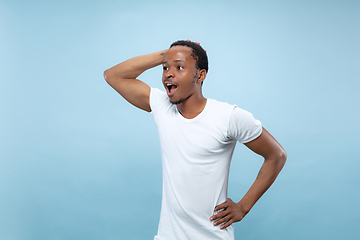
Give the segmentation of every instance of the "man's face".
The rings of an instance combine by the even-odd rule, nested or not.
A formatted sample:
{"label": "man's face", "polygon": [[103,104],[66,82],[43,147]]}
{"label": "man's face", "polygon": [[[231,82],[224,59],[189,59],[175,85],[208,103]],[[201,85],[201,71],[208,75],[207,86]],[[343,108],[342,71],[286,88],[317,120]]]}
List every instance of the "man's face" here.
{"label": "man's face", "polygon": [[175,104],[179,104],[190,98],[193,94],[199,88],[201,91],[201,83],[197,83],[198,70],[196,67],[196,60],[191,56],[192,52],[192,49],[186,46],[175,46],[170,48],[165,56],[163,66],[163,73],[162,80],[168,96],[171,103]]}

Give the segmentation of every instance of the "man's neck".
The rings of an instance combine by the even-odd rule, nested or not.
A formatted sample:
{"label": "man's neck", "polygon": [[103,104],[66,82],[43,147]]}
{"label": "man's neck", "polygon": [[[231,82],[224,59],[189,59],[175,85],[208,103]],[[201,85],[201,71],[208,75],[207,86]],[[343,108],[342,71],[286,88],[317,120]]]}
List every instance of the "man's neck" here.
{"label": "man's neck", "polygon": [[201,96],[194,98],[190,98],[183,102],[177,105],[177,108],[181,115],[185,118],[190,119],[194,118],[200,114],[204,109],[206,105],[207,101],[207,99],[201,95]]}

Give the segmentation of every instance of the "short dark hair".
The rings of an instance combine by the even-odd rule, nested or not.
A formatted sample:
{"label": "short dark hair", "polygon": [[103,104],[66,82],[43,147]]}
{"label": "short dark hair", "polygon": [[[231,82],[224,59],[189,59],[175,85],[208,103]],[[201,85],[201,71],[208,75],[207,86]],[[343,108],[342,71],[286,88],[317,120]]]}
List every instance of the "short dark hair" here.
{"label": "short dark hair", "polygon": [[179,40],[171,44],[170,48],[176,46],[186,46],[191,48],[193,53],[192,55],[193,57],[196,61],[196,67],[201,70],[201,69],[205,69],[207,73],[208,71],[208,59],[206,51],[199,45],[196,43],[189,41],[181,40]]}

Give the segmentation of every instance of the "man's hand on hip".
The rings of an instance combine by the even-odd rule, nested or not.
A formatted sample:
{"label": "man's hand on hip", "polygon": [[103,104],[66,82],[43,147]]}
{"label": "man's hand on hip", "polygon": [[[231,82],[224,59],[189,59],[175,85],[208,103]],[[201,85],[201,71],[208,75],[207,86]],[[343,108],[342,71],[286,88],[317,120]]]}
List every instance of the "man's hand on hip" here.
{"label": "man's hand on hip", "polygon": [[227,201],[215,207],[214,211],[221,211],[216,214],[212,216],[211,216],[210,220],[215,222],[214,223],[214,227],[215,226],[222,224],[219,229],[224,229],[230,226],[232,223],[240,221],[244,218],[247,213],[243,210],[240,204],[234,202],[229,198],[228,197]]}

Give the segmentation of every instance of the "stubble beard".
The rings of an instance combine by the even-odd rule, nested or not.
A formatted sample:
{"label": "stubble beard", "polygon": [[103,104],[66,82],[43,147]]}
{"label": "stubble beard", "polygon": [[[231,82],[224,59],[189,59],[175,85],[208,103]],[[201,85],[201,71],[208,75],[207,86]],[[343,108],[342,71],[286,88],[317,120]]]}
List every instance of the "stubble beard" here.
{"label": "stubble beard", "polygon": [[[188,97],[184,98],[180,98],[180,99],[176,101],[171,101],[169,98],[170,103],[175,104],[177,105],[182,103],[184,102],[192,96],[194,94],[190,94]],[[197,79],[197,77],[199,70],[197,70],[193,80],[194,80],[193,83],[195,83]]]}
{"label": "stubble beard", "polygon": [[183,103],[184,102],[192,96],[192,95],[191,93],[188,97],[184,98],[180,98],[180,99],[176,101],[171,101],[169,98],[170,102],[170,103],[178,105],[179,104]]}

